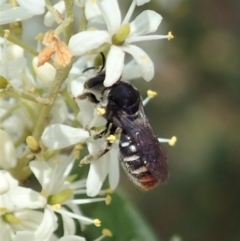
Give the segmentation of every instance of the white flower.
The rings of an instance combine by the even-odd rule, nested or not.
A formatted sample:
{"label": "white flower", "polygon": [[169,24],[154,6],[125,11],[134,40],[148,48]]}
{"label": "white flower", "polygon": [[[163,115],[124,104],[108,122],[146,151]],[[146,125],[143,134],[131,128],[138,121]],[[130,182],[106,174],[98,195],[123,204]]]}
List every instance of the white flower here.
{"label": "white flower", "polygon": [[34,57],[32,61],[32,65],[37,77],[41,82],[43,84],[39,86],[43,87],[45,86],[50,88],[51,87],[56,75],[56,69],[50,64],[46,62],[42,66],[38,66],[38,58],[36,57]]}
{"label": "white flower", "polygon": [[[113,145],[110,151],[97,160],[95,160],[91,162],[86,184],[87,190],[87,195],[92,197],[97,195],[101,189],[103,183],[107,176],[108,175],[110,187],[113,191],[117,186],[119,181],[119,166],[118,153],[119,155],[118,141],[116,141]],[[90,141],[86,144],[88,144],[88,149],[90,154],[95,154],[104,147],[105,140],[99,140],[97,141]]]}
{"label": "white flower", "polygon": [[121,76],[124,65],[124,60],[125,52],[131,54],[138,64],[142,76],[146,81],[150,81],[154,75],[154,67],[153,63],[147,54],[140,48],[131,43],[142,41],[169,38],[171,36],[153,35],[146,35],[156,31],[162,19],[162,17],[156,12],[149,10],[144,11],[137,16],[135,20],[129,23],[131,16],[136,5],[134,0],[124,20],[122,22],[120,12],[117,0],[103,0],[98,2],[98,6],[106,23],[108,31],[99,30],[93,31],[86,31],[76,34],[70,39],[69,46],[70,49],[74,55],[80,55],[92,49],[98,48],[101,44],[106,43],[111,44],[110,50],[106,64],[106,77],[104,83],[105,86],[110,86],[116,82]]}
{"label": "white flower", "polygon": [[8,133],[0,129],[0,138],[1,142],[0,149],[0,168],[2,168],[7,169],[12,168],[16,165],[17,161],[17,157],[14,145],[12,140]]}
{"label": "white flower", "polygon": [[[36,209],[44,207],[45,203],[46,203],[45,199],[41,194],[34,191],[28,188],[19,187],[18,182],[14,179],[5,171],[0,171],[0,176],[5,179],[5,185],[7,182],[7,188],[4,193],[0,194],[0,219],[1,235],[4,239],[2,240],[11,241],[14,234],[17,230],[32,230],[38,226],[39,222],[39,217],[42,215],[30,209]],[[32,221],[31,225],[29,225],[29,221]]]}
{"label": "white flower", "polygon": [[[16,234],[12,240],[13,241],[23,241],[21,240],[28,241],[50,241],[50,239],[53,235],[53,232],[56,230],[57,226],[57,219],[54,213],[51,209],[45,208],[44,210],[44,214],[42,214],[42,218],[40,219],[39,217],[39,220],[41,220],[35,228],[36,229],[30,230],[25,228],[20,231],[16,232]],[[33,218],[37,213],[32,213],[32,217],[29,216],[28,222],[31,222]]]}
{"label": "white flower", "polygon": [[89,136],[89,132],[80,128],[74,128],[66,125],[58,124],[53,124],[45,129],[43,133],[41,138],[45,146],[46,146],[52,149],[59,149],[76,144],[77,143],[84,142]]}
{"label": "white flower", "polygon": [[[55,157],[47,162],[43,161],[42,162],[36,161],[30,162],[30,167],[35,176],[38,180],[42,188],[41,192],[45,197],[48,204],[45,208],[51,209],[55,212],[61,214],[63,220],[64,232],[65,235],[73,235],[75,232],[75,226],[72,220],[73,218],[78,220],[83,224],[95,224],[96,226],[100,225],[100,221],[97,219],[93,219],[83,216],[77,204],[83,204],[90,203],[98,201],[105,201],[105,198],[91,199],[78,199],[74,198],[74,190],[82,190],[85,186],[85,180],[78,181],[71,183],[66,180],[72,168],[75,159],[71,156],[62,156]],[[69,209],[65,209],[62,205],[66,205]],[[72,212],[67,210],[74,210]]]}
{"label": "white flower", "polygon": [[45,1],[43,0],[37,0],[39,1],[33,0],[17,0],[19,7],[12,7],[11,4],[6,4],[5,2],[7,1],[1,1],[0,12],[1,20],[0,24],[2,25],[7,24],[13,22],[22,21],[30,18],[34,15],[38,15],[43,13],[45,8]]}

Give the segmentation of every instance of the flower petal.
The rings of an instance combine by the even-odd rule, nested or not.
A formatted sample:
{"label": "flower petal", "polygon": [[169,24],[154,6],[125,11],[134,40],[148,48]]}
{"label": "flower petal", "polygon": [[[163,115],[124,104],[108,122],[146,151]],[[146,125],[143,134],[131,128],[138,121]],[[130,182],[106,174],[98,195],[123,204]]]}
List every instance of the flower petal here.
{"label": "flower petal", "polygon": [[37,76],[41,82],[44,87],[51,87],[56,75],[56,69],[50,64],[46,62],[42,66],[38,66],[38,58],[36,57],[34,57],[32,61],[32,63],[33,69],[34,69]]}
{"label": "flower petal", "polygon": [[18,187],[14,189],[9,193],[9,194],[12,202],[16,209],[17,208],[21,209],[24,208],[33,208],[31,209],[42,208],[46,203],[46,198],[44,197],[39,193],[30,189],[31,188]]}
{"label": "flower petal", "polygon": [[109,54],[107,59],[106,66],[106,76],[104,82],[104,86],[108,87],[111,86],[120,79],[124,65],[124,61],[125,53],[119,47],[112,45],[114,46],[111,46]]}
{"label": "flower petal", "polygon": [[19,57],[21,58],[18,58],[8,61],[7,65],[8,69],[7,71],[8,73],[6,76],[6,72],[2,66],[0,69],[0,75],[8,79],[11,79],[15,77],[22,72],[23,69],[26,65],[26,59],[23,57]]}
{"label": "flower petal", "polygon": [[125,65],[123,70],[122,77],[125,80],[129,80],[127,81],[131,80],[141,78],[141,74],[139,68],[139,67],[134,59],[133,59]]}
{"label": "flower petal", "polygon": [[99,3],[98,5],[105,21],[109,32],[111,36],[116,32],[121,25],[121,15],[119,7],[118,2],[117,0],[104,0],[100,2]]}
{"label": "flower petal", "polygon": [[93,22],[104,23],[104,20],[102,16],[96,1],[86,1],[85,7],[85,11],[86,19],[89,21]]}
{"label": "flower petal", "polygon": [[60,238],[60,239],[57,240],[59,241],[86,241],[86,239],[85,238],[74,235],[68,235],[70,236],[65,236]]}
{"label": "flower petal", "polygon": [[137,6],[140,6],[148,2],[150,2],[150,0],[133,0],[136,2]]}
{"label": "flower petal", "polygon": [[77,96],[81,95],[84,89],[84,84],[86,80],[87,79],[83,76],[81,76],[71,81],[70,86],[71,92],[73,97],[77,97]]}
{"label": "flower petal", "polygon": [[52,149],[59,149],[76,144],[82,142],[84,142],[89,136],[89,132],[79,128],[74,128],[69,126],[58,124],[53,124],[45,129],[43,133],[41,138],[45,146]]}
{"label": "flower petal", "polygon": [[34,15],[38,15],[44,13],[45,9],[45,1],[43,0],[17,0],[18,4],[22,7],[28,12]]}
{"label": "flower petal", "polygon": [[15,166],[17,162],[17,157],[14,145],[12,140],[8,133],[0,129],[0,138],[1,142],[0,149],[0,167],[6,169],[15,167]]}
{"label": "flower petal", "polygon": [[90,168],[87,179],[86,185],[87,191],[87,195],[91,197],[92,197],[96,196],[99,192],[106,177],[108,172],[109,159],[106,158],[106,154],[105,156],[101,158],[98,160],[94,161],[90,164]]}
{"label": "flower petal", "polygon": [[111,40],[108,32],[106,31],[94,30],[96,31],[84,31],[74,35],[71,38],[68,46],[70,50],[74,56],[79,55],[81,55],[90,50],[94,49],[98,47],[105,42],[108,43],[110,43],[110,39]]}
{"label": "flower petal", "polygon": [[38,241],[45,240],[49,240],[54,231],[57,229],[57,219],[53,211],[47,206],[48,207],[44,209],[44,214],[43,219],[41,223],[35,233],[35,240]]}
{"label": "flower petal", "polygon": [[[96,196],[99,192],[106,177],[108,172],[109,161],[109,153],[108,153],[103,156],[97,160],[91,162],[89,171],[86,183],[87,193],[87,195],[92,197]],[[89,142],[88,143],[88,147],[89,153],[94,155],[95,154],[100,150],[103,148],[104,142],[105,141],[100,140],[99,141]]]}
{"label": "flower petal", "polygon": [[11,175],[6,171],[4,170],[0,170],[0,195],[2,195],[8,192],[10,188],[10,183],[9,183],[7,175]]}
{"label": "flower petal", "polygon": [[31,18],[33,15],[25,10],[24,8],[20,7],[15,7],[13,8],[7,9],[3,11],[1,11],[1,25],[7,24],[13,22],[22,21]]}
{"label": "flower petal", "polygon": [[154,76],[154,65],[152,61],[146,53],[140,48],[134,45],[125,45],[122,47],[122,50],[132,55],[138,65],[142,76],[146,81],[150,81]]}
{"label": "flower petal", "polygon": [[144,35],[150,33],[155,32],[160,24],[162,19],[161,15],[160,15],[154,11],[150,10],[146,10],[139,14],[135,19],[135,20],[130,23],[130,29],[131,31],[129,37],[130,39],[133,35],[134,36]]}
{"label": "flower petal", "polygon": [[109,155],[110,153],[110,157],[109,174],[109,181],[110,187],[113,191],[116,188],[119,182],[120,174],[119,166],[119,162],[118,158],[119,152],[118,143],[117,143],[113,145],[112,150],[111,148]]}

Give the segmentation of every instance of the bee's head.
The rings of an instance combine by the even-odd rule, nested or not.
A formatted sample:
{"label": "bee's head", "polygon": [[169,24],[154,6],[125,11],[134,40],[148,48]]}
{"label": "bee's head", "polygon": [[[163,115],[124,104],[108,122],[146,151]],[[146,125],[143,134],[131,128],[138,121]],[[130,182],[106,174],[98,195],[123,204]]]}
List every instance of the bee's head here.
{"label": "bee's head", "polygon": [[139,103],[141,100],[140,95],[138,90],[137,90],[131,85],[127,83],[123,82],[118,82],[118,83],[114,85],[111,87],[111,91],[109,93],[109,99],[113,101],[117,106],[125,111],[129,114],[133,114],[137,112],[139,108]]}
{"label": "bee's head", "polygon": [[105,88],[103,84],[105,77],[105,72],[102,72],[97,75],[87,80],[84,85],[85,88],[90,90],[102,92],[101,91]]}

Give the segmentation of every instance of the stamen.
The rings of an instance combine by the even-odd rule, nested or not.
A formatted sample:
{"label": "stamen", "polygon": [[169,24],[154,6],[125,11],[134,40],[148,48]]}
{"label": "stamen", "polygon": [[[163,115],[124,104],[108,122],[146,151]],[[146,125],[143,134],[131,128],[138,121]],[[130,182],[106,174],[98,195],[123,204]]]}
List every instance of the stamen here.
{"label": "stamen", "polygon": [[109,189],[101,190],[98,194],[98,195],[102,195],[111,194],[114,192],[111,188],[107,188]]}
{"label": "stamen", "polygon": [[167,143],[171,146],[174,146],[177,140],[177,138],[178,137],[174,136],[170,139],[162,138],[158,138],[158,141],[162,143]]}
{"label": "stamen", "polygon": [[110,143],[114,143],[116,140],[116,136],[112,135],[111,135],[106,138]]}
{"label": "stamen", "polygon": [[148,90],[147,93],[148,97],[143,100],[143,105],[145,106],[150,100],[150,99],[154,98],[157,94],[157,92],[150,90]]}
{"label": "stamen", "polygon": [[26,142],[29,148],[32,153],[37,154],[41,152],[41,148],[38,143],[33,136],[29,136],[26,138]]}
{"label": "stamen", "polygon": [[124,24],[128,23],[131,17],[136,6],[136,2],[137,1],[133,0],[130,7],[129,8],[127,13],[123,21],[122,20],[122,24]]}
{"label": "stamen", "polygon": [[102,235],[96,239],[92,241],[100,241],[104,239],[104,237],[112,237],[112,232],[108,229],[103,229],[102,231]]}
{"label": "stamen", "polygon": [[112,232],[108,229],[103,229],[102,232],[103,235],[108,237],[112,237]]}
{"label": "stamen", "polygon": [[4,29],[4,38],[8,38],[10,34],[10,30],[6,29],[5,31]]}
{"label": "stamen", "polygon": [[169,32],[168,33],[168,40],[170,40],[174,38],[174,36],[173,36],[171,31]]}
{"label": "stamen", "polygon": [[60,210],[61,209],[61,205],[59,204],[54,204],[53,206],[52,204],[52,209],[57,212],[57,210]]}
{"label": "stamen", "polygon": [[105,199],[106,206],[107,205],[109,205],[110,204],[112,199],[110,195],[107,195]]}
{"label": "stamen", "polygon": [[108,195],[104,198],[97,198],[81,199],[77,199],[69,201],[68,202],[68,203],[81,204],[79,205],[83,204],[87,204],[91,203],[104,201],[107,205],[109,205],[105,202],[107,202],[106,200],[110,198],[110,199],[112,198]]}
{"label": "stamen", "polygon": [[174,146],[177,141],[177,137],[175,136],[173,136],[168,143],[170,146]]}
{"label": "stamen", "polygon": [[72,212],[61,209],[57,209],[55,210],[54,208],[54,211],[62,215],[63,215],[73,218],[84,221],[85,222],[89,224],[91,223],[98,227],[101,226],[101,221],[98,219],[94,219],[94,220],[87,217],[82,216],[78,214],[72,213]]}
{"label": "stamen", "polygon": [[148,89],[147,94],[149,98],[154,98],[157,94],[157,92],[150,90],[149,91]]}
{"label": "stamen", "polygon": [[103,108],[98,107],[97,110],[97,114],[102,116],[103,115],[106,113],[106,110]]}
{"label": "stamen", "polygon": [[99,219],[95,219],[94,221],[93,219],[93,222],[96,227],[100,227],[101,225],[101,221]]}

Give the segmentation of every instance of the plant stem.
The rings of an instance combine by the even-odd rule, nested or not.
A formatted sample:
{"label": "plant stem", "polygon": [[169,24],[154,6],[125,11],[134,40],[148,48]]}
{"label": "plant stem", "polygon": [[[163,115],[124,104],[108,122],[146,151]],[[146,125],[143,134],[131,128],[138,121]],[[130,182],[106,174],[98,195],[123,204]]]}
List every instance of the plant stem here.
{"label": "plant stem", "polygon": [[66,67],[56,67],[57,71],[54,83],[50,93],[48,97],[49,103],[49,105],[44,105],[41,110],[40,113],[39,118],[37,122],[32,136],[34,137],[36,141],[39,141],[40,138],[44,129],[46,123],[53,104],[58,94],[62,84],[67,77],[69,72],[71,68],[71,65],[70,65]]}
{"label": "plant stem", "polygon": [[[25,50],[32,54],[32,55],[37,56],[38,54],[38,52],[22,41],[12,34],[11,34],[7,37],[8,41],[9,41],[21,47]],[[5,33],[4,31],[0,26],[0,37],[4,37]]]}

